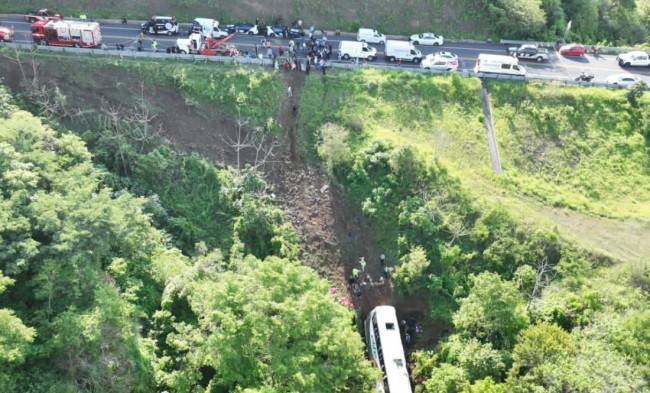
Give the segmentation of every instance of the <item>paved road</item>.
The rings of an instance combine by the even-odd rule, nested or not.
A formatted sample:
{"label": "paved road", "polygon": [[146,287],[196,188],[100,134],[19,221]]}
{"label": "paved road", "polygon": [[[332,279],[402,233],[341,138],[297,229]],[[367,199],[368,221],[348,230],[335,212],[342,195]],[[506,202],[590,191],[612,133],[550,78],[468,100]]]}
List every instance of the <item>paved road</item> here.
{"label": "paved road", "polygon": [[[547,62],[539,63],[532,61],[520,61],[528,69],[528,75],[532,77],[539,76],[562,80],[576,78],[582,71],[595,74],[595,82],[603,82],[606,77],[613,74],[628,73],[635,74],[650,84],[650,69],[639,67],[623,70],[617,65],[614,55],[600,55],[596,57],[589,55],[581,57],[563,57],[552,51]],[[471,70],[479,53],[506,54],[506,47],[498,44],[446,42],[444,46],[438,47],[418,46],[424,55],[442,50],[453,52],[458,55],[461,61],[460,69]],[[101,29],[105,44],[110,48],[114,48],[116,43],[124,43],[127,48],[134,47],[139,33],[139,24],[101,23]],[[24,21],[21,16],[5,17],[2,21],[5,25],[13,25],[16,29],[16,42],[31,42],[30,24]],[[229,41],[244,50],[252,50],[254,44],[259,44],[260,36],[237,35]],[[340,40],[356,40],[356,36],[344,33],[340,36],[328,35],[328,40],[332,45],[335,53],[333,59],[337,56],[336,49]],[[177,36],[157,36],[159,44],[159,49],[164,51],[167,47],[174,46]],[[375,62],[384,63],[383,57],[384,45],[372,45],[377,49],[379,57]],[[272,39],[275,49],[281,43],[286,46],[288,40]],[[150,41],[146,40],[144,46],[145,50],[150,49]],[[416,65],[404,64],[403,68],[416,67]]]}

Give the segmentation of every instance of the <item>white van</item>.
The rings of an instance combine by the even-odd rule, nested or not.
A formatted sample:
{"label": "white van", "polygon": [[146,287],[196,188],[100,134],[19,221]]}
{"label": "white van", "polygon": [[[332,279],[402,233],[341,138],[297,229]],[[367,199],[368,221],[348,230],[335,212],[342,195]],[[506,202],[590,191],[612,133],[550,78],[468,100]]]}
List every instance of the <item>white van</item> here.
{"label": "white van", "polygon": [[365,28],[359,28],[357,36],[357,41],[372,43],[384,44],[386,41],[386,36],[377,32],[377,30]]}
{"label": "white van", "polygon": [[339,60],[347,60],[355,58],[361,59],[365,59],[371,61],[375,59],[377,55],[377,51],[375,48],[368,46],[368,44],[364,42],[346,41],[340,41],[338,51],[339,56]]}
{"label": "white van", "polygon": [[225,31],[219,29],[219,22],[213,19],[205,18],[195,18],[193,22],[190,30],[190,34],[195,33],[201,33],[202,37],[206,38],[211,35],[215,38],[223,38],[229,34]]}
{"label": "white van", "polygon": [[518,59],[511,56],[483,54],[479,54],[474,71],[476,73],[490,73],[511,75],[520,76],[526,76],[526,71],[524,67],[519,65]]}
{"label": "white van", "polygon": [[405,41],[387,40],[385,47],[385,57],[387,61],[393,62],[397,60],[403,60],[412,62],[418,64],[422,59],[422,52],[415,48],[411,42]]}

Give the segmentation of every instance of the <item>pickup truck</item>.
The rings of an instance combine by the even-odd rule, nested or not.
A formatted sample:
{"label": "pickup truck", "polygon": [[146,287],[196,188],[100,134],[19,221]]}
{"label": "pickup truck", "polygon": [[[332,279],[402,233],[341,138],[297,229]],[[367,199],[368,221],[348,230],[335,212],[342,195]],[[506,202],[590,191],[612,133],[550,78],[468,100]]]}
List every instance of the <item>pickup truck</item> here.
{"label": "pickup truck", "polygon": [[40,9],[38,11],[24,15],[25,20],[31,23],[38,21],[46,21],[51,19],[55,19],[59,20],[63,19],[63,15],[58,13],[54,13],[47,9]]}
{"label": "pickup truck", "polygon": [[535,45],[523,45],[519,47],[514,47],[508,48],[508,54],[519,59],[526,60],[534,60],[540,62],[548,59],[548,49],[540,48]]}
{"label": "pickup truck", "polygon": [[618,55],[616,59],[620,67],[637,66],[650,66],[650,57],[647,52],[641,51],[634,51],[627,53]]}

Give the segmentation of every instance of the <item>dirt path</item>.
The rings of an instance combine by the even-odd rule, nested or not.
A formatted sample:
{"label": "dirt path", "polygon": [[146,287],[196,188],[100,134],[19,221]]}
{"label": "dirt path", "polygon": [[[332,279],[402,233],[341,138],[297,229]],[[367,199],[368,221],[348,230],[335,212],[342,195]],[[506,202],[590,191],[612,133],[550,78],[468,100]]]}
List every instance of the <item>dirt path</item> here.
{"label": "dirt path", "polygon": [[[316,166],[299,156],[297,152],[297,117],[294,112],[293,105],[299,110],[300,97],[306,76],[299,72],[288,72],[283,74],[286,84],[292,88],[292,97],[287,97],[279,115],[279,119],[285,131],[283,157],[280,164],[272,168],[267,178],[271,184],[276,195],[276,204],[284,210],[287,217],[298,231],[303,242],[303,261],[324,276],[328,277],[345,296],[353,299],[355,305],[362,317],[376,305],[389,302],[392,297],[392,290],[388,284],[379,285],[382,269],[379,262],[379,255],[383,252],[374,243],[370,235],[372,225],[357,210],[352,208],[343,191],[331,184],[329,179],[320,166]],[[350,293],[346,279],[351,276],[353,267],[362,268],[358,263],[359,257],[364,257],[366,261],[367,285],[363,286],[361,298],[357,298]],[[313,74],[314,79],[321,77]]]}

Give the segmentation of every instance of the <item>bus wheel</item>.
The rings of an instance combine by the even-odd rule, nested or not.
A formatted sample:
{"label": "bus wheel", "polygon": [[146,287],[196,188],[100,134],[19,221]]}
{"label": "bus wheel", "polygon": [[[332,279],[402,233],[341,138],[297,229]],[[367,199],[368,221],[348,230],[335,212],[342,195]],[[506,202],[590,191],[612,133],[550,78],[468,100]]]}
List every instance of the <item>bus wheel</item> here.
{"label": "bus wheel", "polygon": [[80,43],[76,42],[74,45],[75,48],[80,48],[81,47]]}

